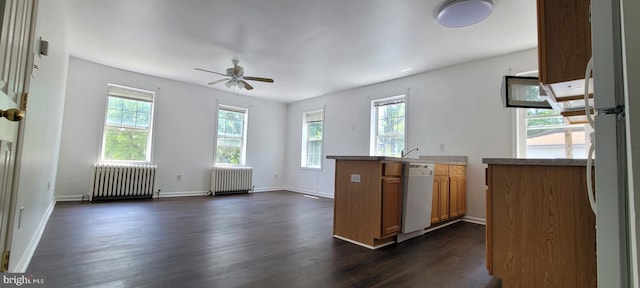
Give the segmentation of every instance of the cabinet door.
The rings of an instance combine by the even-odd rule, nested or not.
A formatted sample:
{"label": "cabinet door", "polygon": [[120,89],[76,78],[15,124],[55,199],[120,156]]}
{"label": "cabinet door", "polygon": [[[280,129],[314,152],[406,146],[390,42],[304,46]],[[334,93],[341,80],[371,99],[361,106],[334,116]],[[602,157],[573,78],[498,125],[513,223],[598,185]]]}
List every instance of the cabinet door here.
{"label": "cabinet door", "polygon": [[538,31],[539,69],[539,78],[542,83],[547,84],[584,79],[586,66],[592,53],[591,46],[590,1],[586,0],[565,0],[561,1],[549,0],[537,0]]}
{"label": "cabinet door", "polygon": [[434,177],[432,195],[433,193],[432,200],[431,220],[431,224],[439,223],[440,219],[440,214],[439,210],[440,206],[440,196],[439,189],[440,185],[436,179],[437,177],[438,176]]}
{"label": "cabinet door", "polygon": [[394,177],[384,177],[382,180],[382,222],[381,233],[383,238],[393,235],[400,231],[402,195],[401,183],[400,178]]}
{"label": "cabinet door", "polygon": [[[434,176],[434,188],[433,192],[435,196],[436,193],[438,198],[433,200],[437,200],[437,222],[443,221],[449,219],[449,181],[447,176]],[[433,210],[432,213],[433,216]]]}
{"label": "cabinet door", "polygon": [[466,212],[466,178],[462,177],[450,177],[450,217],[458,217],[463,216]]}
{"label": "cabinet door", "polygon": [[449,185],[449,196],[450,198],[449,215],[451,218],[458,217],[459,215],[459,199],[460,195],[459,194],[458,187],[460,183],[459,182],[456,178],[450,178]]}

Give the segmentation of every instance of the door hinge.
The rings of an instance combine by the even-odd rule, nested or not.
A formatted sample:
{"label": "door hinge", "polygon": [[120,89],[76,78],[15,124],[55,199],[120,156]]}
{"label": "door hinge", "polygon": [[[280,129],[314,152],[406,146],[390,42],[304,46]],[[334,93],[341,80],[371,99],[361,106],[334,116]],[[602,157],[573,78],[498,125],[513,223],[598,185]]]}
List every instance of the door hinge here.
{"label": "door hinge", "polygon": [[2,257],[2,261],[0,269],[0,272],[4,272],[8,271],[9,267],[10,251],[11,250],[6,250],[5,252],[4,250]]}
{"label": "door hinge", "polygon": [[25,111],[27,110],[28,99],[29,93],[25,92],[23,92],[20,104],[20,110]]}

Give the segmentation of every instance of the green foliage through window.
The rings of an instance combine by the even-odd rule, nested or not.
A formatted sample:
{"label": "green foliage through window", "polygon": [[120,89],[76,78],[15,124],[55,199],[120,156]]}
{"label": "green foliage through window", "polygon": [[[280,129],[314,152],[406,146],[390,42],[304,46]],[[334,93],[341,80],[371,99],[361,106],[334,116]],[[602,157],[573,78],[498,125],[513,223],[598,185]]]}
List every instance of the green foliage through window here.
{"label": "green foliage through window", "polygon": [[564,127],[558,127],[564,124],[563,118],[558,111],[554,110],[544,109],[527,109],[527,138],[559,131],[564,131]]}
{"label": "green foliage through window", "polygon": [[108,101],[107,116],[104,137],[102,160],[113,161],[149,161],[148,152],[150,145],[150,134],[152,103],[148,101],[139,100],[113,96],[109,96]]}

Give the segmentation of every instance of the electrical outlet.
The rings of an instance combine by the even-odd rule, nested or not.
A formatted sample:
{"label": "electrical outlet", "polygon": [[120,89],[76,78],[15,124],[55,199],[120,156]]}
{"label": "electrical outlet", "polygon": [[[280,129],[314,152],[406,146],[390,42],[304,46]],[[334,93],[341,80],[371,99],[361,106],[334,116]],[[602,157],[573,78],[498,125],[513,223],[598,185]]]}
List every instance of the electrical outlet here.
{"label": "electrical outlet", "polygon": [[279,174],[277,172],[275,175],[275,179],[278,179],[279,178]]}
{"label": "electrical outlet", "polygon": [[182,179],[182,175],[176,175],[176,179],[177,181],[181,181]]}
{"label": "electrical outlet", "polygon": [[446,151],[445,150],[445,144],[440,144],[439,146],[439,150],[442,152]]}

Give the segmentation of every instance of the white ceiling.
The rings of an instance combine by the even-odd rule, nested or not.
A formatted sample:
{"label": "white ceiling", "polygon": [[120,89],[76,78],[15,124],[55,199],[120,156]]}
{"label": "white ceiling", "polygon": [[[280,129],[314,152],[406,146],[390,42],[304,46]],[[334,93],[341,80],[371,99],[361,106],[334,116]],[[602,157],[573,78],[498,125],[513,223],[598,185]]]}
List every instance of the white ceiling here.
{"label": "white ceiling", "polygon": [[[67,0],[67,14],[71,55],[99,63],[136,72],[202,85],[220,78],[216,75],[194,70],[195,67],[221,72],[232,66],[231,58],[238,58],[247,76],[274,78],[275,83],[250,82],[256,89],[237,91],[242,94],[287,103],[415,74],[463,62],[535,47],[537,43],[536,12],[536,0],[494,0],[495,7],[492,15],[481,23],[463,28],[445,28],[436,23],[434,15],[442,0],[179,0]],[[227,91],[235,91],[221,83],[212,87]]]}

